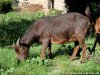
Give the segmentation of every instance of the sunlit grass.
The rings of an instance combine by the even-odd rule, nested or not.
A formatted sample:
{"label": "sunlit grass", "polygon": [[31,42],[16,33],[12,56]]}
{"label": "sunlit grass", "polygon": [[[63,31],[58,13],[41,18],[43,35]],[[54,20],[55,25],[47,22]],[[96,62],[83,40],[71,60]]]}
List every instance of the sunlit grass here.
{"label": "sunlit grass", "polygon": [[[13,49],[5,47],[4,48],[0,48],[0,69],[1,75],[61,75],[66,74],[71,72],[72,73],[76,73],[80,72],[85,73],[91,72],[100,73],[100,48],[98,44],[97,43],[95,54],[94,53],[88,61],[87,59],[87,62],[81,64],[80,62],[79,64],[79,59],[75,59],[74,61],[70,61],[70,54],[69,50],[71,51],[73,49],[74,45],[73,43],[67,43],[69,44],[61,45],[54,45],[53,43],[52,48],[53,58],[51,59],[48,58],[48,50],[46,53],[46,58],[43,63],[40,57],[41,48],[41,44],[37,46],[33,45],[32,46],[30,49],[30,53],[28,59],[25,61],[19,64],[17,64],[17,62],[15,54]],[[88,47],[92,48],[94,40],[95,39],[91,38],[86,40],[86,43]]]}

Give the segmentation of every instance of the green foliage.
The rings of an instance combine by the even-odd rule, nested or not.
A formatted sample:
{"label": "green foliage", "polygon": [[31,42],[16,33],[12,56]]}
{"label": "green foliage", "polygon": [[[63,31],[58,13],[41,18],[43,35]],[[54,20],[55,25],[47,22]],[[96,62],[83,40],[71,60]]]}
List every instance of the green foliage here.
{"label": "green foliage", "polygon": [[63,12],[62,11],[54,9],[50,9],[52,10],[49,10],[48,15],[51,16],[59,15]]}
{"label": "green foliage", "polygon": [[5,13],[3,14],[10,12],[12,9],[12,1],[10,0],[0,0],[0,13]]}
{"label": "green foliage", "polygon": [[9,12],[11,13],[8,13],[4,15],[5,14],[0,14],[0,45],[2,45],[2,46],[11,44],[13,40],[14,40],[14,41],[18,39],[18,37],[21,37],[25,32],[29,26],[33,23],[34,23],[34,21],[39,19],[40,17],[44,16],[43,12],[32,13],[30,12],[16,12],[18,13],[14,12]]}
{"label": "green foliage", "polygon": [[94,20],[99,17],[100,17],[100,2],[94,2],[96,1],[90,3],[91,12],[93,20]]}
{"label": "green foliage", "polygon": [[[42,45],[32,47],[30,48],[30,52],[28,57],[26,61],[22,62],[19,64],[17,64],[17,61],[14,50],[6,47],[5,48],[1,48],[0,46],[0,71],[1,75],[61,75],[66,74],[64,75],[69,75],[69,73],[91,73],[89,72],[94,73],[100,73],[100,48],[98,44],[97,45],[95,51],[96,52],[92,55],[91,56],[87,61],[87,62],[81,64],[80,62],[79,64],[80,57],[76,57],[79,58],[74,60],[75,61],[70,61],[70,55],[68,51],[72,51],[74,46],[73,43],[67,43],[69,44],[59,45],[52,45],[52,53],[54,57],[52,58],[54,59],[50,59],[46,57],[46,58],[43,62],[39,56],[40,56],[41,46]],[[93,46],[94,38],[88,38],[90,39],[86,39],[86,41],[87,47],[91,48]],[[46,56],[48,56],[48,51],[46,51]],[[88,48],[87,50],[89,50]]]}

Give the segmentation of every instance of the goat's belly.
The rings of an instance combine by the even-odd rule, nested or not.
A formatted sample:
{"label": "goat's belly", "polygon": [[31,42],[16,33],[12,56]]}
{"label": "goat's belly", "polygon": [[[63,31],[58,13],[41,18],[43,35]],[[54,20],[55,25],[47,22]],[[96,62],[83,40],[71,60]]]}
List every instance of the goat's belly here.
{"label": "goat's belly", "polygon": [[56,40],[51,40],[51,43],[56,44],[65,44],[63,43],[67,42],[69,41],[66,39],[58,39]]}
{"label": "goat's belly", "polygon": [[53,38],[51,39],[51,43],[56,44],[62,44],[75,41],[78,40],[74,37],[70,38],[62,38],[64,39],[55,38],[57,39]]}

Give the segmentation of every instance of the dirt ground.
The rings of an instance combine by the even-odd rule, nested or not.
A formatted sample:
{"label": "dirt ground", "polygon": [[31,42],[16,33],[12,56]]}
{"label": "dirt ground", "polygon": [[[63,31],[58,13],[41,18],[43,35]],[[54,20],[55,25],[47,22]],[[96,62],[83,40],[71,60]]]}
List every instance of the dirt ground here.
{"label": "dirt ground", "polygon": [[43,6],[38,4],[34,4],[34,6],[32,3],[31,5],[25,6],[24,6],[21,8],[23,12],[24,11],[28,11],[32,12],[41,11],[43,10]]}

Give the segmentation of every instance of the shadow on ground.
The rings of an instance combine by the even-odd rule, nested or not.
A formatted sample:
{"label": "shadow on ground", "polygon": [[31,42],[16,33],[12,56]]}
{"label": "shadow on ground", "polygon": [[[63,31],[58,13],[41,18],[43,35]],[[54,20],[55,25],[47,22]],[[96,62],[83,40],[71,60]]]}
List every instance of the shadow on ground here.
{"label": "shadow on ground", "polygon": [[[66,46],[67,45],[62,45],[55,51],[57,52],[53,53],[52,58],[53,58],[60,55],[67,55],[71,56],[73,52],[74,48],[70,45]],[[80,48],[76,56],[80,57],[80,52],[83,50]]]}

